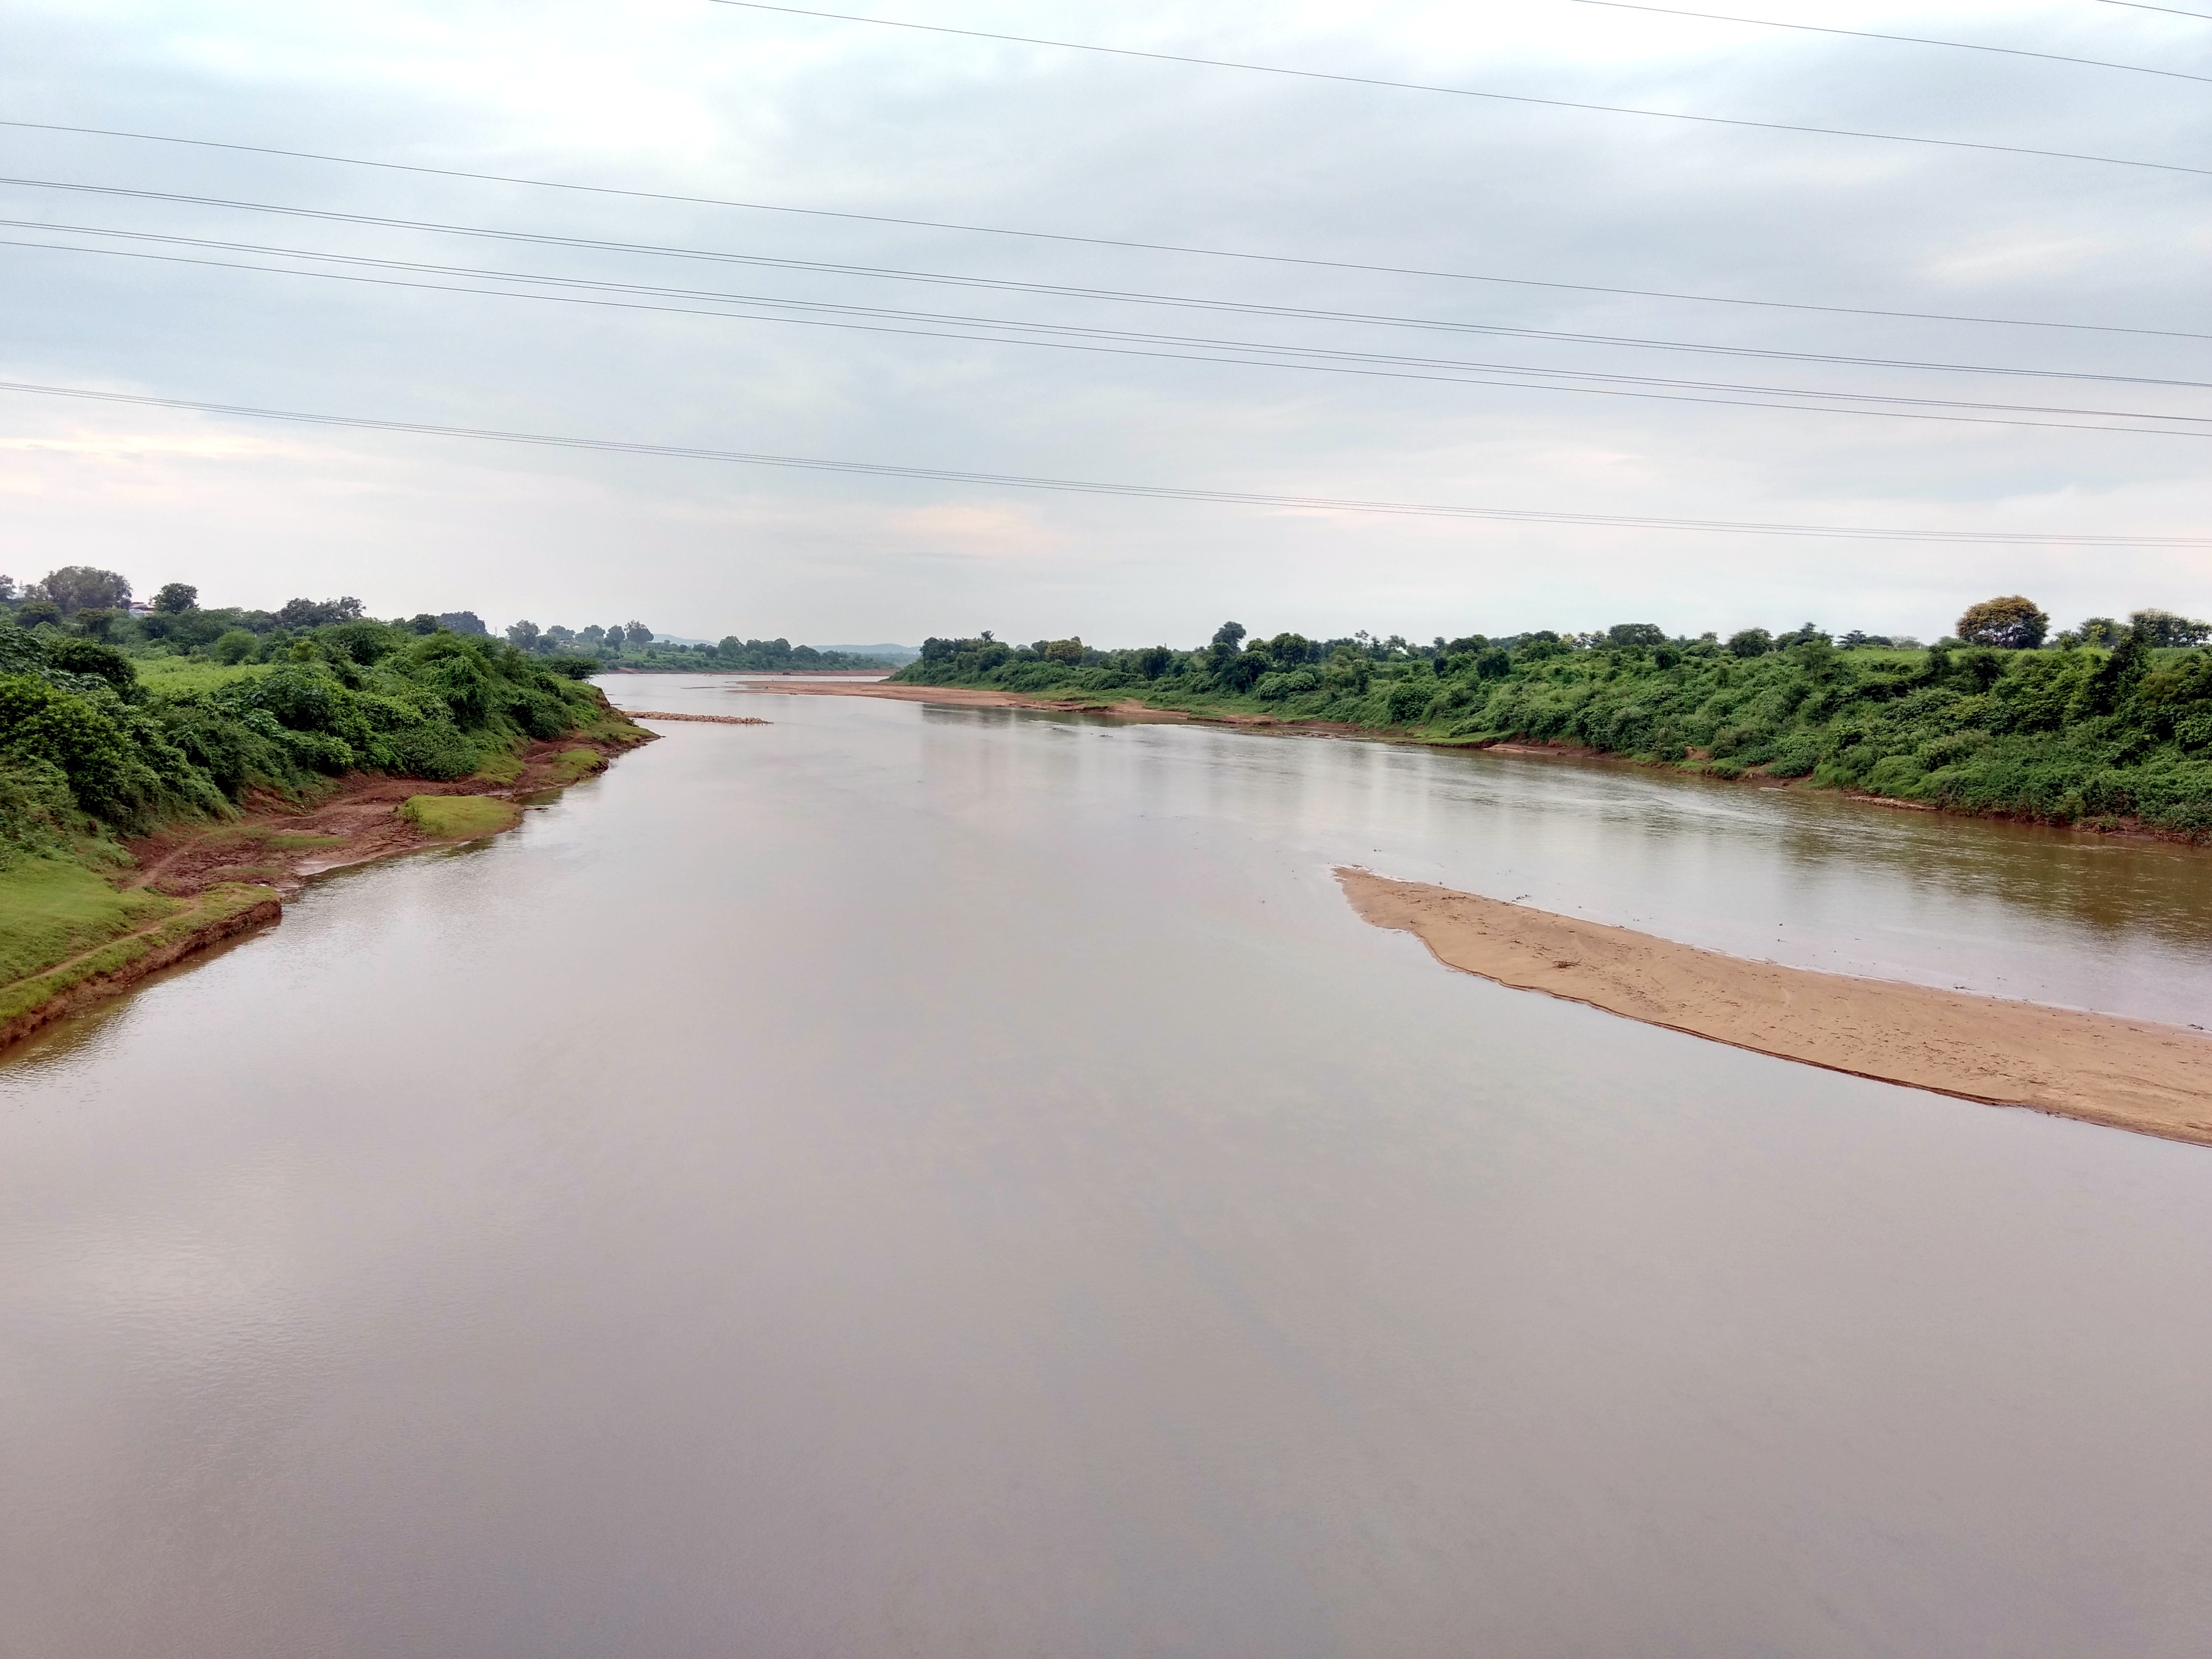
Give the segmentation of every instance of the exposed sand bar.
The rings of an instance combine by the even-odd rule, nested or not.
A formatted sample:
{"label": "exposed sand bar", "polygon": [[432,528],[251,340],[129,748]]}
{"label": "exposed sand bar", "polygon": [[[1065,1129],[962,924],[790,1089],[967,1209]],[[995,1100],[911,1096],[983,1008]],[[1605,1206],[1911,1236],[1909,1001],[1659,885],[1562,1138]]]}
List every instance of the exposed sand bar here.
{"label": "exposed sand bar", "polygon": [[631,720],[655,720],[726,724],[744,726],[763,726],[769,724],[767,720],[755,717],[659,711],[625,709],[622,713]]}
{"label": "exposed sand bar", "polygon": [[1775,1056],[1990,1103],[2020,1106],[2171,1139],[2212,1146],[2212,1036],[2181,1027],[1754,962],[1648,935],[1442,888],[1341,867],[1335,872],[1353,907],[1370,924],[1413,933],[1445,965],[1507,985],[1584,1003],[1607,1012]]}
{"label": "exposed sand bar", "polygon": [[[881,681],[785,680],[765,678],[738,684],[729,689],[746,694],[855,696],[970,707],[1023,708],[1112,714],[1130,719],[1166,722],[1182,721],[1192,718],[1181,711],[1157,709],[1134,701],[1111,701],[1103,698],[1044,699],[999,690],[884,683]],[[1245,723],[1233,719],[1218,723]]]}

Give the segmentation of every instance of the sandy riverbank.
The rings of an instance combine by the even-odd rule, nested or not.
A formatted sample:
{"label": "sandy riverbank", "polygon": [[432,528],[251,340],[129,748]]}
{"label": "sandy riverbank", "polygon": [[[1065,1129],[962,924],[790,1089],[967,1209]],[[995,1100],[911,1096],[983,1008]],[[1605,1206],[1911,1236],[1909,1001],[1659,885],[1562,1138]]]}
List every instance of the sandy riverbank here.
{"label": "sandy riverbank", "polygon": [[1356,910],[1372,925],[1413,933],[1443,964],[1509,986],[1582,1002],[1613,1013],[1785,1059],[1990,1103],[2023,1106],[2100,1124],[2212,1146],[2212,1036],[2193,1030],[1883,981],[1864,980],[1750,961],[1645,934],[1346,867],[1335,872]]}
{"label": "sandy riverbank", "polygon": [[1202,714],[1155,708],[1133,699],[1114,700],[1099,696],[1056,699],[1037,697],[1000,690],[855,681],[733,684],[731,690],[745,694],[854,696],[969,707],[1017,708],[1109,714],[1132,720],[1162,722],[1195,721],[1216,725],[1281,726],[1285,724],[1268,717],[1238,714]]}

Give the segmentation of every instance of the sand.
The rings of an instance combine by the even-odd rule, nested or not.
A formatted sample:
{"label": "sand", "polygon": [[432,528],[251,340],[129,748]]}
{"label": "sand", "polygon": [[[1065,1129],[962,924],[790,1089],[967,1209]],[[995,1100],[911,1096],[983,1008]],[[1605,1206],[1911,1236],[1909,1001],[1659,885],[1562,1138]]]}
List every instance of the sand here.
{"label": "sand", "polygon": [[764,726],[771,722],[755,717],[720,715],[690,713],[626,709],[622,712],[631,720],[659,720],[684,722],[717,723],[744,726]]}
{"label": "sand", "polygon": [[1194,714],[1184,711],[1158,708],[1133,699],[1115,700],[1102,696],[1056,699],[1037,697],[1000,690],[850,681],[776,682],[737,684],[729,689],[744,694],[855,696],[980,708],[999,708],[1107,714],[1133,721],[1188,722],[1256,728],[1324,729],[1321,722],[1285,723],[1270,716],[1237,713]]}
{"label": "sand", "polygon": [[1606,1012],[1774,1056],[1988,1103],[2023,1107],[2160,1137],[2212,1146],[2212,1036],[2179,1026],[1758,963],[1651,936],[1449,890],[1340,867],[1336,873],[1355,909],[1373,925],[1412,933],[1445,965],[1509,986],[1584,1003]]}

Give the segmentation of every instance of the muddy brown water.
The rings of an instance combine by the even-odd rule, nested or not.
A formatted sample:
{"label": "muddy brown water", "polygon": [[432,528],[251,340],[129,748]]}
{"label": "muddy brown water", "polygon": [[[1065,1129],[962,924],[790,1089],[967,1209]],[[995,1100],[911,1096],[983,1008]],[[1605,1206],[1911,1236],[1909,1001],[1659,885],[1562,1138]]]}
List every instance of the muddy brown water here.
{"label": "muddy brown water", "polygon": [[1775,958],[2186,1021],[2212,1007],[2212,859],[2182,850],[1976,825],[1633,771],[1016,712],[755,694],[657,676],[611,689],[636,706],[768,716],[769,727],[684,724],[489,843],[324,880],[275,929],[31,1043],[0,1070],[0,1655],[15,1656],[1195,1655],[2196,1656],[2212,1626],[2212,1153],[1809,1070],[1456,975],[1351,914],[1328,872],[1346,861]]}

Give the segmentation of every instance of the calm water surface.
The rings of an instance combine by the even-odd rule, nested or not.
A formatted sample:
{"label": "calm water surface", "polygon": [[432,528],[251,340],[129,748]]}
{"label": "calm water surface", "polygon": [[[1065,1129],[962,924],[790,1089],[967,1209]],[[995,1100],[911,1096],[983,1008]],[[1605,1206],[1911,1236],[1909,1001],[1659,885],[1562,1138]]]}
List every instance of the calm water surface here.
{"label": "calm water surface", "polygon": [[633,705],[766,714],[768,728],[684,725],[489,845],[331,878],[270,932],[23,1049],[0,1073],[0,1644],[15,1656],[1186,1655],[2196,1656],[2212,1626],[2212,1152],[1796,1067],[1460,976],[1351,916],[1328,873],[1344,860],[1764,957],[2212,1024],[2212,859],[1605,769],[849,699],[750,696],[659,678],[616,685]]}

